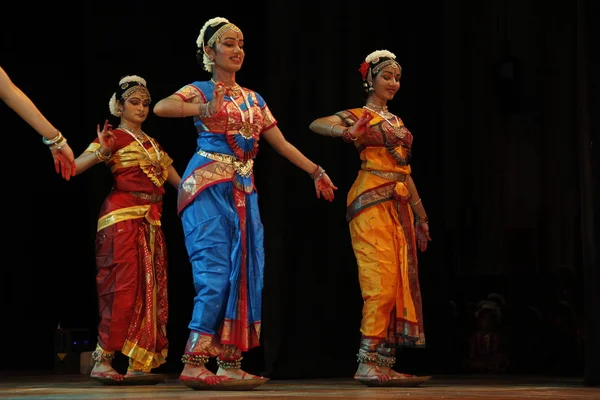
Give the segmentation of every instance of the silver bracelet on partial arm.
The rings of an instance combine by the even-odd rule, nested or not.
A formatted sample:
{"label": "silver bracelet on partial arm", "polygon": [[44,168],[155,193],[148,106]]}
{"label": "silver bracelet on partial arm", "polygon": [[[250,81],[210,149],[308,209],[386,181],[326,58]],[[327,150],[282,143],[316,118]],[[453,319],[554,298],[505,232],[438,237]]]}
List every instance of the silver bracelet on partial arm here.
{"label": "silver bracelet on partial arm", "polygon": [[321,166],[317,165],[317,168],[315,172],[310,174],[309,174],[314,181],[316,181],[322,178],[325,172],[325,171]]}
{"label": "silver bracelet on partial arm", "polygon": [[42,139],[44,144],[45,144],[49,147],[51,151],[54,150],[59,150],[67,144],[67,141],[60,131],[56,130],[57,134],[54,138],[50,139],[46,139],[44,136]]}

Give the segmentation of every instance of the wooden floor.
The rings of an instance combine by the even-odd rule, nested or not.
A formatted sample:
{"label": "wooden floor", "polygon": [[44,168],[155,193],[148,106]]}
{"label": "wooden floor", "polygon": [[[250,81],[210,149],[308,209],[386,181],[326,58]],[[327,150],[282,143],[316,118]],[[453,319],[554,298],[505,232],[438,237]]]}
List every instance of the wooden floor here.
{"label": "wooden floor", "polygon": [[193,390],[179,383],[176,375],[168,375],[164,383],[152,386],[105,386],[83,375],[28,375],[15,377],[0,376],[0,398],[24,399],[64,400],[85,399],[191,399],[214,400],[237,399],[266,399],[271,400],[301,398],[319,400],[344,399],[375,399],[379,400],[404,398],[414,400],[434,399],[439,400],[491,399],[495,400],[508,399],[542,399],[546,400],[571,399],[591,400],[600,398],[600,388],[583,386],[581,379],[513,376],[466,375],[436,376],[420,387],[410,388],[372,388],[361,385],[350,378],[336,379],[300,380],[271,380],[261,386],[250,391],[221,391]]}

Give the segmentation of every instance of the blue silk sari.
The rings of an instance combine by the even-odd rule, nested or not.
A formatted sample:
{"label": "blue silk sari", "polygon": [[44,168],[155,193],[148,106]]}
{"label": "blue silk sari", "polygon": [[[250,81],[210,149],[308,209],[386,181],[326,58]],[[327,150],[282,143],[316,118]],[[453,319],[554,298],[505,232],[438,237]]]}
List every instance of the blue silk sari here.
{"label": "blue silk sari", "polygon": [[[186,247],[192,267],[194,284],[196,293],[192,318],[189,327],[195,335],[218,335],[220,344],[233,344],[243,351],[259,345],[261,322],[261,302],[264,266],[263,227],[259,213],[258,200],[253,177],[253,160],[257,153],[260,134],[275,125],[276,121],[261,96],[250,90],[237,87],[227,92],[221,109],[213,116],[202,120],[198,117],[193,118],[198,133],[196,150],[183,175],[178,195],[178,211],[182,220]],[[200,104],[210,102],[215,86],[210,80],[188,84],[175,93],[186,102]],[[194,349],[187,349],[186,353],[195,353]]]}

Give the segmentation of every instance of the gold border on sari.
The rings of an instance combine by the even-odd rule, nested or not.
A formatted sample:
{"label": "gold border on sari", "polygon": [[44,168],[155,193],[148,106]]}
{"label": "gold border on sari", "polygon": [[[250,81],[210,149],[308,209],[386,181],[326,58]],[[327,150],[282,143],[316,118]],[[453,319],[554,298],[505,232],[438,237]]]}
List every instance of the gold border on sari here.
{"label": "gold border on sari", "polygon": [[[150,209],[151,205],[144,205],[140,206],[135,206],[118,209],[111,212],[99,218],[97,225],[97,231],[101,231],[101,230],[118,222],[133,219],[142,218],[146,217],[147,214]],[[160,221],[152,221],[147,218],[150,223],[154,225],[160,225]]]}

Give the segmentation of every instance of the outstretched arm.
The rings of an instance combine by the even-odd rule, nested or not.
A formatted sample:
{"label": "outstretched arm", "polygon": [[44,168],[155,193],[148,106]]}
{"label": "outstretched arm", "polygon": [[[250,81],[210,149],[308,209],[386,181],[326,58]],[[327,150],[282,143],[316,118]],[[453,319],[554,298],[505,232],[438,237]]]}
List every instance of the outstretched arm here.
{"label": "outstretched arm", "polygon": [[[46,140],[50,143],[54,143],[52,139],[59,139],[60,132],[50,123],[38,109],[29,97],[16,86],[11,80],[5,71],[0,66],[0,98]],[[57,146],[52,146],[51,150],[54,161],[55,169],[57,173],[61,173],[64,179],[68,180],[75,175],[75,170],[74,155],[72,150],[66,142],[65,138],[63,143],[59,140],[55,140]]]}
{"label": "outstretched arm", "polygon": [[309,125],[309,129],[313,132],[325,136],[336,137],[340,137],[345,129],[345,125],[340,117],[333,115],[332,116],[322,117],[316,119]]}
{"label": "outstretched arm", "polygon": [[199,114],[199,105],[194,103],[185,103],[182,98],[177,95],[171,95],[158,101],[155,105],[153,111],[157,116],[173,118],[179,118],[191,116],[195,116]]}
{"label": "outstretched arm", "polygon": [[217,83],[213,93],[212,100],[208,103],[187,103],[178,95],[174,94],[160,100],[154,106],[153,111],[157,116],[175,118],[180,118],[192,116],[198,116],[201,118],[209,118],[219,111],[224,101],[225,89],[224,85],[221,83]]}
{"label": "outstretched arm", "polygon": [[286,140],[279,128],[276,125],[262,133],[262,137],[280,154],[292,163],[313,177],[317,196],[319,199],[322,195],[331,202],[334,198],[334,190],[338,189],[332,182],[324,170],[305,156],[294,146]]}
{"label": "outstretched arm", "polygon": [[309,125],[309,129],[315,133],[325,136],[335,137],[341,137],[348,141],[354,141],[368,130],[368,123],[373,117],[371,113],[365,112],[349,129],[344,122],[339,116],[335,115],[325,117],[317,118]]}

